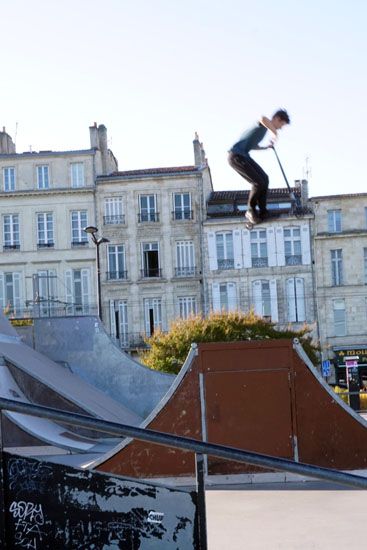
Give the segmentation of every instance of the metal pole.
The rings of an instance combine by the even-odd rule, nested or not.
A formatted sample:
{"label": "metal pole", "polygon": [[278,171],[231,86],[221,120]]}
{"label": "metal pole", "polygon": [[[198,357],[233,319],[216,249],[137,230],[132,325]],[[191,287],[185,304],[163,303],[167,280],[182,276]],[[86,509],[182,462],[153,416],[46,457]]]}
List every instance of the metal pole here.
{"label": "metal pole", "polygon": [[5,509],[5,494],[4,471],[4,467],[3,444],[3,430],[2,423],[3,415],[1,410],[0,413],[0,548],[6,550],[8,547],[6,537],[6,532]]}
{"label": "metal pole", "polygon": [[198,506],[198,518],[199,538],[200,550],[207,550],[207,536],[206,513],[205,490],[205,467],[204,456],[199,453],[195,453],[196,465],[196,478]]}
{"label": "metal pole", "polygon": [[100,266],[99,244],[97,240],[95,240],[96,250],[96,255],[97,275],[97,283],[98,303],[98,315],[101,321],[102,321],[102,312],[101,291],[101,287]]}

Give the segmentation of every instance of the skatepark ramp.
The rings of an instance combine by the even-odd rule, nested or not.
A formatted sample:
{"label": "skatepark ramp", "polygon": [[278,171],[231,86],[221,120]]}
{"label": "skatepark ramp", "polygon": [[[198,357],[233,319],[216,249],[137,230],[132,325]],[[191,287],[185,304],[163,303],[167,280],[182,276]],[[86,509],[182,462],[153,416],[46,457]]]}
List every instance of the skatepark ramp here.
{"label": "skatepark ramp", "polygon": [[[169,391],[149,417],[142,423],[141,427],[211,443],[225,445],[286,459],[337,469],[353,470],[367,468],[367,423],[338,397],[325,382],[311,363],[298,342],[290,340],[231,342],[193,345],[184,365]],[[131,439],[126,439],[88,466],[100,471],[145,478],[193,476],[196,469],[192,453],[158,446]],[[263,470],[249,465],[233,463],[209,457],[207,467],[208,475],[253,474]]]}
{"label": "skatepark ramp", "polygon": [[151,412],[168,390],[175,377],[171,375],[152,370],[140,364],[116,345],[109,336],[99,318],[91,316],[77,317],[38,318],[34,320],[34,332],[33,336],[34,346],[37,351],[54,361],[68,365],[72,372],[144,419]]}

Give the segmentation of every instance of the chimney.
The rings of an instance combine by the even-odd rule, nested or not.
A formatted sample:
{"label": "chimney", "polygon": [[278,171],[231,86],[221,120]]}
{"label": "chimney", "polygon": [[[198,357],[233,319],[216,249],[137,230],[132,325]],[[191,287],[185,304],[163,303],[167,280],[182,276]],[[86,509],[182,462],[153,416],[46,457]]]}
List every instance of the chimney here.
{"label": "chimney", "polygon": [[99,149],[99,145],[98,132],[97,124],[98,123],[94,122],[94,125],[89,127],[90,135],[90,140],[91,148],[94,149]]}
{"label": "chimney", "polygon": [[12,139],[7,133],[5,128],[4,126],[1,133],[0,131],[0,154],[15,154],[16,150],[15,145]]}
{"label": "chimney", "polygon": [[295,180],[295,188],[300,190],[301,198],[301,202],[304,207],[307,203],[309,198],[308,195],[308,181],[307,179],[304,179],[300,180]]}
{"label": "chimney", "polygon": [[195,166],[202,166],[208,163],[205,155],[205,153],[202,142],[200,143],[198,134],[199,133],[195,132],[195,137],[193,143],[194,148],[194,152]]}

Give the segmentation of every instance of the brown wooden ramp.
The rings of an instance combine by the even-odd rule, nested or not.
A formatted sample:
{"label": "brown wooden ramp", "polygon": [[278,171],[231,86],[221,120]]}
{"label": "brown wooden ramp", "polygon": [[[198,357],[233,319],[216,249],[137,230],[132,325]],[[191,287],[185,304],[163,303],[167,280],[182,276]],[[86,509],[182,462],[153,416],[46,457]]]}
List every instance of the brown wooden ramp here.
{"label": "brown wooden ramp", "polygon": [[[329,387],[311,364],[298,342],[289,340],[276,340],[194,345],[177,379],[163,400],[142,425],[151,429],[280,457],[337,469],[352,469],[365,468],[367,464],[367,423],[341,400]],[[194,455],[190,453],[137,441],[127,440],[90,466],[104,472],[142,477],[186,476],[195,473]],[[208,458],[208,474],[248,473],[262,470],[252,466]]]}

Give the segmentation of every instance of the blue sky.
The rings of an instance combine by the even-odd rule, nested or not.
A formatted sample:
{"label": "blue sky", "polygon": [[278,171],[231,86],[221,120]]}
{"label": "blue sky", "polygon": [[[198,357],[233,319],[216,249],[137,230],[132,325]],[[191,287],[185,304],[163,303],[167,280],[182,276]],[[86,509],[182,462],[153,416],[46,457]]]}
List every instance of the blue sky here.
{"label": "blue sky", "polygon": [[[367,3],[362,0],[321,0],[302,3],[287,0],[252,2],[245,0],[103,0],[65,0],[61,2],[13,0],[2,5],[2,81],[0,89],[0,124],[14,137],[17,122],[17,151],[51,149],[87,148],[89,144],[88,126],[95,121],[107,125],[110,145],[122,170],[151,167],[193,164],[192,141],[196,130],[203,142],[212,172],[214,186],[217,190],[247,188],[246,184],[227,164],[227,150],[237,137],[261,115],[269,115],[280,106],[288,109],[293,123],[280,132],[278,151],[289,180],[304,177],[307,157],[310,169],[310,195],[367,192],[365,160],[367,113],[366,31]],[[272,151],[254,153],[254,157],[269,172],[271,187],[284,186],[283,180]]]}

